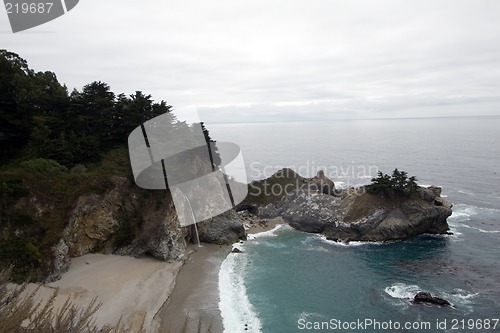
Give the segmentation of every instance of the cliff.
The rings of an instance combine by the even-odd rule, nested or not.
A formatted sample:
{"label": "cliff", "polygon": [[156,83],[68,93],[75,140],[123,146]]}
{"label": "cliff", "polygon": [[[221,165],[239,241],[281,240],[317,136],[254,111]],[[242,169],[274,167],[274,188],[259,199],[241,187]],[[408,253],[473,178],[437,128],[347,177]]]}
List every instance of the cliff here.
{"label": "cliff", "polygon": [[[128,178],[116,175],[104,175],[101,169],[94,173],[84,173],[76,175],[67,172],[55,174],[20,173],[16,175],[16,186],[22,186],[24,192],[18,197],[6,202],[2,210],[3,217],[0,224],[0,255],[3,265],[14,265],[14,280],[20,282],[29,277],[33,280],[49,282],[59,279],[68,269],[72,258],[91,253],[116,254],[138,257],[149,256],[165,261],[183,261],[187,243],[196,241],[192,225],[184,228],[180,226],[172,199],[168,191],[153,191],[140,189]],[[207,243],[230,244],[245,238],[245,231],[241,221],[235,211],[231,211],[198,224],[200,240]]]}
{"label": "cliff", "polygon": [[[298,230],[314,233],[321,233],[331,240],[347,242],[352,241],[382,241],[407,239],[424,233],[437,234],[447,234],[449,229],[446,219],[452,214],[451,204],[441,198],[441,189],[437,187],[418,188],[415,194],[408,196],[398,195],[387,197],[367,193],[364,187],[343,190],[335,189],[333,183],[320,172],[317,176],[309,179],[302,177],[289,169],[283,169],[268,179],[250,183],[249,188],[249,195],[240,209],[250,209],[258,216],[262,218],[272,218],[280,216],[291,226]],[[279,194],[278,188],[288,188]],[[275,189],[266,193],[266,189]]]}
{"label": "cliff", "polygon": [[[67,270],[69,262],[68,257],[75,257],[90,253],[98,253],[127,255],[138,257],[147,255],[163,261],[184,261],[187,242],[196,242],[193,226],[181,227],[179,223],[172,199],[168,191],[148,191],[139,189],[134,186],[130,188],[125,179],[117,177],[113,179],[114,187],[101,195],[91,194],[80,197],[70,215],[69,221],[57,246],[53,248],[56,259],[53,263],[54,271],[46,280],[52,280],[60,278],[60,274]],[[231,244],[246,237],[243,226],[234,211],[230,211],[198,224],[200,242],[220,244]]]}
{"label": "cliff", "polygon": [[[14,265],[14,280],[21,282],[30,276],[32,280],[55,281],[69,268],[71,258],[90,253],[118,254],[138,257],[149,256],[166,261],[183,261],[187,242],[196,242],[193,226],[181,228],[169,191],[144,190],[137,187],[132,180],[117,173],[106,174],[106,161],[95,172],[80,172],[61,170],[54,172],[28,172],[22,170],[0,175],[3,190],[2,215],[0,227],[0,258],[3,265]],[[236,209],[250,212],[245,215],[232,210],[197,224],[201,243],[230,244],[246,238],[245,226],[265,226],[269,220],[279,217],[297,230],[323,234],[329,239],[339,241],[384,241],[410,238],[424,233],[441,234],[448,232],[447,217],[451,215],[451,205],[441,198],[441,189],[436,187],[419,188],[415,195],[385,197],[367,193],[363,188],[339,190],[321,171],[314,178],[304,178],[289,169],[283,169],[268,179],[249,183],[249,195]],[[116,155],[112,155],[114,164],[118,163]],[[117,170],[113,164],[109,169]],[[125,158],[121,163],[127,165]]]}

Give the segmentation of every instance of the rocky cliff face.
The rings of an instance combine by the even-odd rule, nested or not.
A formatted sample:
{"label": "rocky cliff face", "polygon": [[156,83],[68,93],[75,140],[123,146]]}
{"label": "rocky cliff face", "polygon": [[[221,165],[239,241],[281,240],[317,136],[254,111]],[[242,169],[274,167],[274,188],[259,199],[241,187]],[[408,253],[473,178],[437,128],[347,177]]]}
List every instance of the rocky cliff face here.
{"label": "rocky cliff face", "polygon": [[[405,239],[425,233],[438,234],[448,233],[449,228],[446,221],[452,212],[452,205],[441,198],[441,189],[436,187],[424,188],[419,188],[418,194],[411,197],[397,197],[385,198],[365,193],[363,188],[332,191],[325,191],[323,186],[314,188],[302,184],[313,184],[316,179],[323,178],[323,183],[327,182],[322,174],[310,179],[304,179],[299,182],[300,186],[296,187],[286,195],[271,202],[262,204],[262,200],[253,200],[249,198],[244,204],[256,211],[257,215],[264,218],[271,218],[280,216],[293,227],[298,230],[314,233],[321,233],[331,240],[347,242],[352,241],[381,241]],[[276,183],[273,178],[268,178],[269,182]],[[294,174],[287,179],[295,179]]]}
{"label": "rocky cliff face", "polygon": [[409,198],[382,198],[367,194],[343,197],[343,201],[348,199],[346,215],[334,225],[327,225],[322,233],[329,239],[339,241],[350,241],[354,240],[365,241],[381,241],[407,239],[422,234],[446,234],[450,230],[446,220],[452,213],[451,204],[445,201],[439,196],[440,188],[430,187],[432,188],[419,188],[417,197]]}
{"label": "rocky cliff face", "polygon": [[179,226],[172,202],[167,192],[148,193],[136,187],[131,187],[125,178],[113,177],[111,188],[103,193],[89,193],[79,197],[69,215],[68,222],[57,245],[53,247],[52,273],[44,280],[51,281],[59,279],[64,272],[69,268],[70,258],[97,252],[101,253],[139,256],[150,255],[161,260],[170,261],[183,259],[188,232]]}
{"label": "rocky cliff face", "polygon": [[200,242],[219,244],[232,244],[237,242],[240,240],[246,240],[246,232],[243,223],[243,219],[237,214],[235,210],[230,210],[220,215],[212,218],[206,221],[201,222],[197,225],[199,233]]}
{"label": "rocky cliff face", "polygon": [[[52,248],[53,255],[52,266],[52,272],[44,281],[53,281],[59,279],[64,272],[69,268],[70,258],[97,252],[101,253],[138,256],[148,255],[164,261],[183,261],[187,242],[195,242],[194,229],[190,226],[184,228],[180,226],[173,202],[168,192],[164,191],[146,191],[129,185],[125,178],[114,177],[112,188],[101,194],[92,193],[80,196],[70,214],[68,223],[58,244]],[[245,238],[245,232],[242,223],[234,211],[230,211],[221,215],[198,224],[200,241],[209,243],[224,244],[230,244]]]}

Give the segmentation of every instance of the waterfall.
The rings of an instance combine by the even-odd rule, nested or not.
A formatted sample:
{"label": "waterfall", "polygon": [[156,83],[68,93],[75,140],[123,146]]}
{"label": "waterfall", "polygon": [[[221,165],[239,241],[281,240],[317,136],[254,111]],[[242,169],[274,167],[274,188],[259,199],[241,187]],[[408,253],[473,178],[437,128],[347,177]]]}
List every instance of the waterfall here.
{"label": "waterfall", "polygon": [[193,221],[195,231],[198,247],[202,247],[201,246],[199,238],[198,228],[197,227],[195,218],[189,198],[184,194],[183,195],[186,200],[191,217]]}

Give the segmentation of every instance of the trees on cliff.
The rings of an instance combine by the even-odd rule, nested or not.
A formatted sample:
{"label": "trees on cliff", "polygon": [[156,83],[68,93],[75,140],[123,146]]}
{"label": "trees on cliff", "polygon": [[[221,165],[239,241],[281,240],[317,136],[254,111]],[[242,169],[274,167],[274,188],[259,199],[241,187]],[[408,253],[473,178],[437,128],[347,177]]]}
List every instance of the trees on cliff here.
{"label": "trees on cliff", "polygon": [[372,184],[365,186],[368,193],[382,196],[387,197],[391,197],[395,195],[399,195],[410,196],[418,191],[418,186],[416,182],[417,178],[414,176],[408,177],[408,173],[404,171],[400,171],[396,168],[390,176],[379,171],[377,177],[372,179]]}
{"label": "trees on cliff", "polygon": [[[116,176],[125,178],[132,187],[134,183],[127,147],[128,137],[132,130],[151,119],[162,115],[163,122],[154,124],[169,132],[176,140],[162,139],[170,145],[191,147],[190,131],[194,132],[200,128],[177,120],[172,113],[172,106],[163,101],[155,102],[150,95],[137,91],[130,95],[115,94],[105,82],[95,81],[69,93],[67,88],[59,83],[55,74],[51,72],[36,72],[29,68],[27,62],[15,53],[0,49],[0,268],[13,266],[10,272],[13,281],[39,280],[47,276],[53,266],[53,247],[57,245],[78,198],[91,193],[101,195],[116,185],[110,179]],[[142,222],[140,215],[120,217],[122,228],[117,236],[116,245],[123,245],[131,240],[131,236]],[[221,164],[216,148],[211,154],[215,164]],[[206,141],[213,143],[206,128],[201,125]],[[185,160],[182,165],[189,165],[190,161]]]}
{"label": "trees on cliff", "polygon": [[6,162],[14,157],[31,158],[47,158],[69,167],[81,163],[96,162],[109,150],[126,144],[129,133],[140,124],[161,114],[171,112],[173,108],[164,101],[154,102],[150,96],[138,91],[129,96],[113,93],[107,83],[96,81],[84,86],[81,91],[74,90],[69,94],[67,88],[59,83],[54,72],[36,72],[29,68],[27,62],[17,54],[6,50],[0,50],[0,152],[0,163]]}

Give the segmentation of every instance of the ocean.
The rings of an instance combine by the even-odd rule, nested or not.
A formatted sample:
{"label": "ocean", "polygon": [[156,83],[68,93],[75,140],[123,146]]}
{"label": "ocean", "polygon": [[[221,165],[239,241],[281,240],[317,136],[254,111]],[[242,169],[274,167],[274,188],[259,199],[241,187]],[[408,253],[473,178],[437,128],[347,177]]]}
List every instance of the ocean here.
{"label": "ocean", "polygon": [[[418,184],[442,186],[444,197],[454,205],[453,214],[448,220],[453,235],[441,236],[424,235],[410,240],[385,243],[352,243],[345,245],[328,241],[318,235],[301,233],[285,225],[259,235],[238,246],[244,253],[228,255],[219,272],[220,306],[226,333],[251,332],[275,333],[316,332],[500,332],[500,117],[459,117],[452,118],[387,119],[383,120],[349,120],[330,122],[299,122],[236,124],[208,124],[211,136],[214,140],[234,142],[240,145],[245,162],[248,180],[265,178],[282,167],[291,167],[304,176],[313,176],[320,168],[340,187],[368,184],[379,170],[389,174],[395,167],[418,177]],[[412,304],[410,300],[421,289],[452,302],[452,308]]]}

